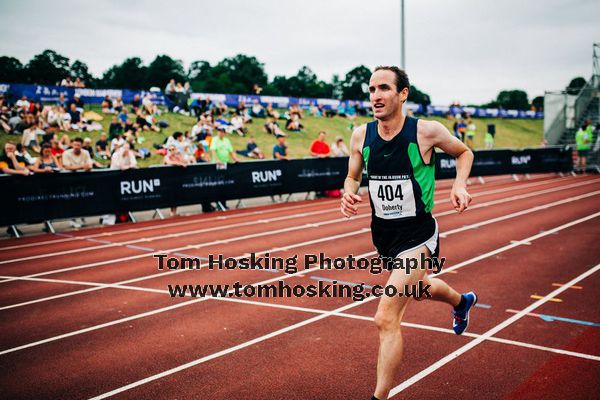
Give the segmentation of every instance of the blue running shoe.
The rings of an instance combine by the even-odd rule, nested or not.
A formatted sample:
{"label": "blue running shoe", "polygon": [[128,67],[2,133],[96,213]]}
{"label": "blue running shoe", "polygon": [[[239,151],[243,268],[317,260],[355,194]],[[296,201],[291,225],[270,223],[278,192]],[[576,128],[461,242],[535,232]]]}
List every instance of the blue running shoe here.
{"label": "blue running shoe", "polygon": [[462,310],[456,311],[451,311],[454,316],[453,325],[453,329],[456,334],[459,335],[461,334],[467,329],[469,321],[469,312],[472,307],[477,303],[477,295],[473,292],[469,292],[462,295],[466,298],[466,304]]}

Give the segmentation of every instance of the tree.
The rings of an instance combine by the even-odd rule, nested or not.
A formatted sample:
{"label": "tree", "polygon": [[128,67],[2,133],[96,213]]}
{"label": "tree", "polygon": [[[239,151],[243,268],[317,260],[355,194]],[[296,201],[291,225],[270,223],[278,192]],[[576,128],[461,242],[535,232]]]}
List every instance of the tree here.
{"label": "tree", "polygon": [[70,71],[71,76],[75,78],[79,77],[88,87],[95,87],[95,78],[89,73],[88,68],[86,64],[79,60],[76,60],[71,64]]}
{"label": "tree", "polygon": [[586,80],[582,77],[577,77],[573,79],[572,79],[566,89],[567,93],[573,95],[577,95],[586,84]]}
{"label": "tree", "polygon": [[13,57],[4,56],[0,56],[0,83],[21,83],[25,82],[24,68],[20,61]]}
{"label": "tree", "polygon": [[347,73],[342,84],[342,93],[344,99],[359,100],[365,99],[367,95],[363,90],[363,84],[368,84],[370,77],[372,73],[370,69],[363,65],[356,67]]}
{"label": "tree", "polygon": [[166,55],[159,55],[150,63],[147,69],[146,86],[149,87],[156,86],[163,89],[171,79],[175,79],[176,82],[184,82],[186,79],[186,75],[181,60],[175,60]]}
{"label": "tree", "polygon": [[532,100],[531,105],[535,107],[537,111],[538,110],[542,110],[544,105],[544,97],[542,96],[537,96]]}
{"label": "tree", "polygon": [[138,57],[131,57],[133,58],[128,58],[120,65],[114,65],[105,72],[100,83],[101,87],[110,88],[148,89],[146,77],[148,68],[142,65],[142,60]]}
{"label": "tree", "polygon": [[26,71],[27,81],[31,83],[56,85],[69,74],[69,59],[59,54],[52,50],[44,50],[43,52],[33,57],[26,66]]}
{"label": "tree", "polygon": [[495,101],[482,105],[482,107],[498,108],[501,107],[505,109],[524,110],[528,110],[530,106],[528,99],[527,93],[525,91],[516,89],[518,90],[504,90],[499,93]]}
{"label": "tree", "polygon": [[426,107],[427,106],[431,104],[430,96],[416,88],[415,86],[411,85],[409,90],[409,94],[407,100],[414,103],[420,104]]}

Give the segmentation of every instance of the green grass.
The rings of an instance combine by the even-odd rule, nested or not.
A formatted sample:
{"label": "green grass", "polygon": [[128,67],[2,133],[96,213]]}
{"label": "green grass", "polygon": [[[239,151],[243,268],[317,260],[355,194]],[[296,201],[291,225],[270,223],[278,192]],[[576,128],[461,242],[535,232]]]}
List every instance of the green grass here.
{"label": "green grass", "polygon": [[[539,145],[542,141],[543,121],[538,120],[491,119],[474,119],[477,129],[475,144],[476,149],[485,147],[483,141],[487,124],[492,123],[496,124],[496,133],[495,148],[521,148]],[[328,135],[327,142],[332,143],[336,136],[342,136],[348,146],[351,133],[348,120],[338,117],[330,118],[305,116],[301,122],[304,126],[303,132],[286,132],[288,136],[287,141],[289,155],[293,158],[301,158],[309,156],[308,148],[320,130],[326,131]],[[142,146],[151,150],[152,157],[139,161],[139,166],[147,166],[162,163],[162,156],[157,155],[152,145],[156,143],[162,144],[166,137],[176,131],[189,131],[195,123],[195,118],[173,113],[165,113],[158,119],[165,119],[170,125],[159,133],[146,131],[142,134],[146,139]],[[263,128],[266,119],[254,119],[253,123],[247,125],[249,134],[254,136],[258,145],[263,151],[267,158],[271,158],[272,148],[276,141],[272,135],[266,133]],[[94,145],[101,132],[68,132],[69,137],[73,138],[78,136],[91,138]],[[229,136],[235,149],[245,149],[247,138],[233,134]],[[3,147],[6,141],[20,142],[20,136],[9,135],[2,131],[0,135],[0,143]],[[104,133],[108,131],[108,127],[111,121],[112,115],[103,115],[102,125]],[[439,117],[431,117],[432,120],[438,120],[451,130],[454,121]],[[356,126],[370,121],[370,118],[360,117],[355,122]],[[101,115],[100,106],[93,106],[89,109]],[[283,130],[286,121],[280,120],[279,123]]]}

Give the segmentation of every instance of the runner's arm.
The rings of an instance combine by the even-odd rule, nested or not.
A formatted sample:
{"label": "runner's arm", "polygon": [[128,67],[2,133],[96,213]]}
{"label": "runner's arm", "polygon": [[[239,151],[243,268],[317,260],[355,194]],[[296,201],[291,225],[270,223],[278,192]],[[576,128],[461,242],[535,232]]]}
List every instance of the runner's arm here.
{"label": "runner's arm", "polygon": [[362,145],[364,141],[365,133],[366,129],[364,125],[359,127],[353,132],[350,142],[350,151],[348,173],[344,183],[344,194],[341,200],[341,211],[344,216],[349,217],[352,215],[356,215],[358,210],[358,203],[362,202],[362,198],[357,194],[362,180],[363,161],[362,152]]}
{"label": "runner's arm", "polygon": [[446,127],[440,123],[433,121],[427,131],[432,143],[434,147],[438,147],[446,153],[456,158],[456,177],[451,191],[450,198],[455,210],[461,213],[467,209],[472,199],[466,190],[467,182],[471,169],[474,157],[473,152],[462,142],[457,138],[450,134]]}

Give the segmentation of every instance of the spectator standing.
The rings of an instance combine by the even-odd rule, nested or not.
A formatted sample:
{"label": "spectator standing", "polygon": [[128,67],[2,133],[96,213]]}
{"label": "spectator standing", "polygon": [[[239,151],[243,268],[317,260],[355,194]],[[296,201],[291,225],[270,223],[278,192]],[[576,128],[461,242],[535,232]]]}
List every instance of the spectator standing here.
{"label": "spectator standing", "polygon": [[27,161],[22,157],[15,154],[16,150],[16,146],[10,142],[6,142],[4,148],[4,154],[0,155],[0,169],[4,174],[19,175],[30,175],[30,171],[27,167]]}
{"label": "spectator standing", "polygon": [[49,173],[56,172],[60,171],[61,167],[60,161],[52,154],[52,147],[50,143],[43,143],[40,158],[39,156],[31,169],[36,173]]}
{"label": "spectator standing", "polygon": [[88,151],[82,148],[83,146],[83,140],[77,136],[71,143],[72,147],[63,152],[62,161],[64,169],[70,171],[89,171],[93,165],[93,161]]}
{"label": "spectator standing", "polygon": [[[163,160],[163,164],[171,166],[187,167],[187,162],[183,156],[174,144],[172,144],[167,147],[167,152]],[[177,207],[171,207],[170,211],[172,217],[177,215]]]}
{"label": "spectator standing", "polygon": [[591,146],[591,136],[589,135],[588,126],[584,123],[580,129],[576,133],[576,146],[578,154],[578,159],[577,163],[580,170],[584,174],[586,173],[587,161],[588,154]]}
{"label": "spectator standing", "polygon": [[210,148],[212,155],[212,159],[216,161],[219,164],[225,164],[233,162],[239,162],[233,150],[231,142],[229,138],[225,137],[226,133],[224,127],[219,126],[217,129],[218,132],[218,136],[212,139],[211,143]]}
{"label": "spectator standing", "polygon": [[474,139],[476,132],[476,126],[475,124],[470,117],[467,118],[466,127],[466,138],[465,143],[472,151],[474,148]]}
{"label": "spectator standing", "polygon": [[321,158],[325,158],[330,156],[331,152],[330,146],[325,142],[326,135],[326,131],[319,131],[318,138],[313,141],[310,147],[310,152],[311,156]]}
{"label": "spectator standing", "polygon": [[273,150],[273,158],[277,159],[278,160],[289,160],[289,158],[287,152],[287,147],[285,143],[286,137],[283,135],[276,135],[277,141],[278,142],[274,145]]}
{"label": "spectator standing", "polygon": [[126,170],[132,168],[137,168],[137,161],[134,153],[130,149],[130,144],[126,142],[116,151],[115,151],[111,158],[110,168],[115,169]]}

